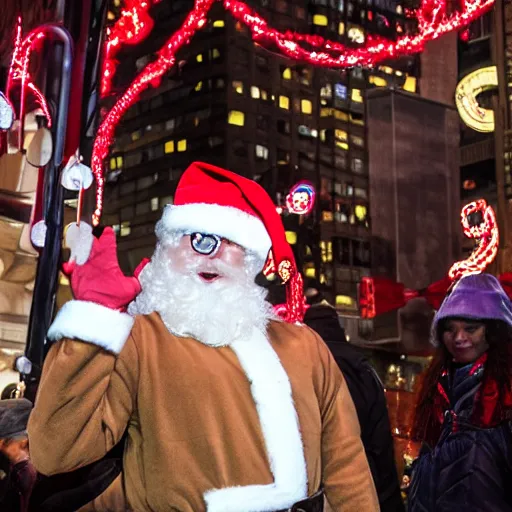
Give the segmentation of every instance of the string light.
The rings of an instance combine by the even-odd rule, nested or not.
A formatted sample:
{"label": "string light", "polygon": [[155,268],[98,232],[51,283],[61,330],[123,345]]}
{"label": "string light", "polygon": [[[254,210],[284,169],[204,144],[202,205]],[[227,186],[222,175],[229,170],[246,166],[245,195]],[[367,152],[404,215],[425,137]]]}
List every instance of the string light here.
{"label": "string light", "polygon": [[300,182],[293,186],[286,198],[286,205],[289,212],[298,215],[304,215],[310,213],[314,205],[316,195],[315,190],[312,184],[308,182]]}
{"label": "string light", "polygon": [[25,97],[27,89],[32,92],[46,119],[49,127],[51,127],[51,118],[46,100],[42,93],[33,82],[28,70],[32,50],[45,38],[44,27],[38,27],[28,34],[26,38],[22,39],[22,19],[18,16],[16,31],[15,45],[6,83],[6,96],[10,99],[13,87],[19,83],[21,86],[21,96],[19,112],[19,118],[21,121],[24,116],[25,102]]}
{"label": "string light", "polygon": [[[290,31],[282,32],[269,27],[264,19],[242,2],[235,0],[224,0],[223,4],[236,20],[245,24],[251,30],[253,41],[264,46],[273,46],[287,57],[321,67],[340,68],[359,66],[371,67],[380,61],[422,51],[426,42],[435,39],[451,31],[461,29],[487,11],[493,4],[493,0],[467,0],[460,12],[447,14],[447,0],[423,0],[420,8],[412,13],[418,21],[418,31],[414,36],[406,35],[390,41],[378,36],[367,35],[367,45],[356,48],[351,48],[334,41],[327,40],[318,35],[302,34]],[[99,223],[103,205],[102,200],[104,183],[103,172],[103,163],[113,142],[115,128],[124,114],[138,99],[143,91],[151,85],[157,86],[162,76],[174,65],[176,52],[190,41],[193,35],[205,24],[208,11],[216,0],[196,0],[193,8],[179,29],[173,34],[159,51],[157,59],[143,69],[109,112],[100,126],[93,150],[92,167],[97,183],[97,203],[93,218],[94,226]],[[123,43],[135,44],[148,36],[153,22],[148,13],[149,8],[159,0],[127,0],[126,8],[121,11],[121,17],[111,29],[108,36],[102,81],[102,92],[107,93],[110,89],[116,66],[114,57]],[[304,47],[304,43],[313,49]]]}
{"label": "string light", "polygon": [[[463,261],[457,262],[450,268],[449,276],[453,280],[457,280],[468,275],[481,273],[495,258],[498,252],[499,240],[499,232],[494,211],[483,198],[468,204],[463,207],[461,214],[461,221],[465,236],[479,241],[477,247],[469,257]],[[476,213],[482,213],[482,222],[476,225],[470,225],[469,220],[469,216]]]}
{"label": "string light", "polygon": [[103,59],[102,72],[102,78],[100,92],[103,97],[110,93],[117,66],[116,56],[123,44],[136,45],[147,37],[153,29],[154,21],[148,13],[151,6],[161,0],[126,0],[124,8],[121,11],[121,15],[114,25],[108,29]]}

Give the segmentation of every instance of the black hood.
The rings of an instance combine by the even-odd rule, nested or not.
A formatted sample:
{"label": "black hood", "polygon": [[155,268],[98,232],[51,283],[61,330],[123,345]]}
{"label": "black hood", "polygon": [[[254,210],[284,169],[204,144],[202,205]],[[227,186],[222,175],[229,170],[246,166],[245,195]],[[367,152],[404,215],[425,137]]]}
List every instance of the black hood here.
{"label": "black hood", "polygon": [[341,327],[338,315],[336,311],[332,306],[325,304],[314,304],[306,312],[304,319],[304,323],[317,332],[325,342],[347,342],[344,329]]}

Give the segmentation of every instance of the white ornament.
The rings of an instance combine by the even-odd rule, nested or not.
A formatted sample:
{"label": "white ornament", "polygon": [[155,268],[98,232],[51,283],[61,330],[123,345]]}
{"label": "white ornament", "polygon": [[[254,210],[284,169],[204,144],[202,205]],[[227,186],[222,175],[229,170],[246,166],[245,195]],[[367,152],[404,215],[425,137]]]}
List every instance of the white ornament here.
{"label": "white ornament", "polygon": [[87,166],[83,164],[78,160],[74,159],[76,158],[71,156],[70,160],[63,170],[61,180],[61,184],[65,189],[73,191],[78,191],[82,188],[87,189],[93,184],[93,175],[91,169]]}
{"label": "white ornament", "polygon": [[43,219],[33,225],[30,234],[31,242],[35,247],[40,248],[44,247],[47,229],[47,227]]}
{"label": "white ornament", "polygon": [[0,91],[0,130],[9,130],[14,122],[14,110],[11,104],[5,95]]}
{"label": "white ornament", "polygon": [[46,166],[52,157],[53,149],[53,141],[51,133],[49,129],[43,127],[37,130],[32,139],[27,150],[27,161],[35,167],[42,167]]}

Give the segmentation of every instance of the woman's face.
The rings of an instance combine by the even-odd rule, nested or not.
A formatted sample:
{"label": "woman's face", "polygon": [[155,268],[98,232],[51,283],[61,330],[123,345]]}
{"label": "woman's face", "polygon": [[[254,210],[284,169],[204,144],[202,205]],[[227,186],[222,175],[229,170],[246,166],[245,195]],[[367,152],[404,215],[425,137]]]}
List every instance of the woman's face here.
{"label": "woman's face", "polygon": [[442,340],[450,354],[452,355],[454,362],[467,364],[476,361],[489,347],[485,337],[485,325],[481,322],[469,320],[459,320],[451,319],[447,321],[446,328],[442,335]]}

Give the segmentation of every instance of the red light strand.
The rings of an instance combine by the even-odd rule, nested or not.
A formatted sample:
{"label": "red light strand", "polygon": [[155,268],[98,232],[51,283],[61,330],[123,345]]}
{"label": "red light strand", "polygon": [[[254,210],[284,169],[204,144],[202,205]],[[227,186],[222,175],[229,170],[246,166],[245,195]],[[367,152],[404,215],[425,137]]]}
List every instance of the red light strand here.
{"label": "red light strand", "polygon": [[153,19],[149,16],[148,12],[151,6],[161,0],[126,0],[124,8],[121,11],[121,15],[114,25],[108,29],[102,68],[102,79],[100,91],[103,98],[110,93],[112,86],[112,82],[117,65],[116,56],[123,44],[135,45],[145,39],[150,33],[154,24]]}
{"label": "red light strand", "polygon": [[[421,7],[414,14],[418,22],[418,32],[413,36],[406,35],[391,41],[375,36],[368,35],[365,46],[354,48],[315,35],[295,33],[291,31],[281,32],[268,26],[265,20],[243,2],[236,0],[223,0],[224,6],[236,19],[248,26],[252,34],[253,40],[263,45],[274,45],[284,56],[320,67],[341,68],[357,66],[373,67],[379,61],[422,51],[426,42],[438,38],[442,35],[465,26],[488,10],[493,4],[493,0],[466,0],[461,11],[447,14],[447,0],[423,0]],[[92,224],[97,225],[101,216],[104,181],[103,174],[103,162],[113,141],[115,128],[124,114],[138,99],[140,95],[148,86],[157,84],[161,77],[174,65],[176,51],[188,43],[197,30],[205,24],[208,11],[216,0],[196,0],[194,7],[178,30],[173,34],[159,51],[157,60],[147,65],[139,74],[103,120],[94,144],[92,162],[92,168],[97,184],[97,202]],[[111,29],[107,39],[103,69],[102,94],[110,92],[116,65],[115,57],[122,43],[135,44],[148,36],[153,24],[148,12],[150,6],[158,0],[127,0],[126,6],[121,13],[121,17]],[[313,50],[302,47],[301,42],[311,46]]]}
{"label": "red light strand", "polygon": [[8,75],[6,87],[6,95],[10,100],[10,95],[13,87],[19,83],[21,86],[21,97],[19,111],[19,118],[22,123],[25,111],[25,97],[27,89],[33,93],[35,98],[48,122],[48,126],[51,127],[51,118],[46,100],[42,93],[33,82],[28,70],[31,53],[36,43],[45,38],[44,28],[40,27],[35,29],[28,34],[26,38],[22,39],[22,20],[18,17],[15,45]]}
{"label": "red light strand", "polygon": [[[461,214],[461,221],[465,236],[479,241],[478,246],[468,258],[462,261],[456,263],[449,269],[449,277],[453,280],[457,280],[468,275],[481,273],[495,258],[498,252],[499,240],[499,232],[494,211],[483,198],[469,204],[463,207]],[[483,219],[482,223],[474,226],[470,226],[468,216],[476,212],[481,212]]]}

